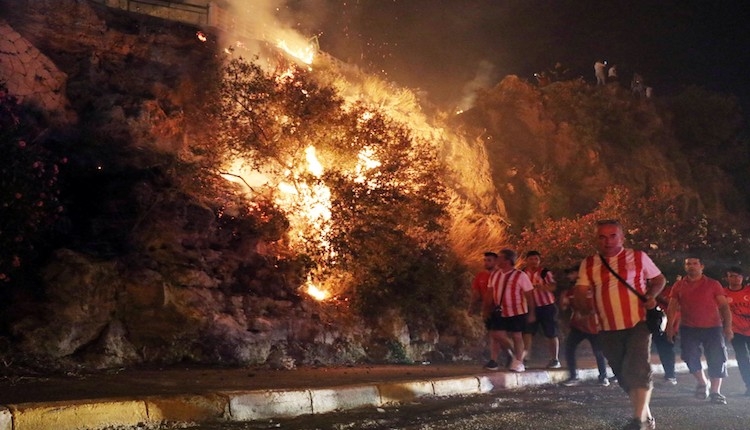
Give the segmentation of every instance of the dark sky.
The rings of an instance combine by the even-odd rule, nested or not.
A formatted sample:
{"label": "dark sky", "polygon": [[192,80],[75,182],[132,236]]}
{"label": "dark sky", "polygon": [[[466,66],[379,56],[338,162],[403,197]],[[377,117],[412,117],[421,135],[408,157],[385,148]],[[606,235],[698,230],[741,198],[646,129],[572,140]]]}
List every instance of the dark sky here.
{"label": "dark sky", "polygon": [[475,76],[482,60],[494,64],[493,83],[509,73],[531,78],[532,73],[550,68],[558,61],[588,80],[593,80],[593,63],[600,58],[617,65],[622,80],[629,81],[634,71],[641,73],[657,94],[671,93],[688,84],[695,84],[740,96],[747,110],[750,99],[750,83],[747,76],[750,65],[750,33],[746,3],[738,1],[668,1],[510,0],[319,0],[313,2],[298,0],[300,9],[316,7],[317,22],[302,30],[321,33],[320,47],[343,60],[354,62],[374,70],[381,70],[398,83],[427,90],[434,102],[451,104],[457,101],[465,84]]}

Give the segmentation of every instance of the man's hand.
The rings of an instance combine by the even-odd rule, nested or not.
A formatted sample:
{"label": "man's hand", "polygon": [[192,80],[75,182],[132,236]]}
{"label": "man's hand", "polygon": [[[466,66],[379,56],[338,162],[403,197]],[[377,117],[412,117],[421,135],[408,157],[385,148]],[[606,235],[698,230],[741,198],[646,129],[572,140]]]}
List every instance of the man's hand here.
{"label": "man's hand", "polygon": [[646,298],[647,299],[644,303],[645,308],[649,310],[650,310],[656,307],[657,303],[656,298],[649,295],[647,295]]}
{"label": "man's hand", "polygon": [[731,327],[727,327],[725,328],[724,329],[724,336],[726,341],[729,342],[733,339],[734,334],[732,329]]}
{"label": "man's hand", "polygon": [[535,323],[536,321],[536,314],[535,310],[531,310],[527,315],[527,322],[530,323]]}
{"label": "man's hand", "polygon": [[665,333],[666,338],[670,343],[674,343],[676,334],[675,328],[673,324],[668,324]]}

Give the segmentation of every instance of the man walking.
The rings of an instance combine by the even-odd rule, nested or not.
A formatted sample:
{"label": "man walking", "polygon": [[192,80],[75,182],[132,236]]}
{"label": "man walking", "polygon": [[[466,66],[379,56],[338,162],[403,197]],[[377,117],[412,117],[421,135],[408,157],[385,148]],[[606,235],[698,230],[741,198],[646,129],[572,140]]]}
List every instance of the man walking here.
{"label": "man walking", "polygon": [[750,397],[750,289],[743,285],[744,276],[741,268],[735,267],[730,267],[727,272],[727,278],[729,282],[727,293],[727,298],[732,315],[732,330],[735,336],[731,340],[737,361],[741,376],[746,387],[745,395]]}
{"label": "man walking", "polygon": [[524,351],[523,332],[526,324],[535,322],[535,314],[528,309],[534,309],[533,287],[529,278],[524,272],[514,268],[518,256],[512,249],[503,249],[499,252],[497,268],[490,277],[489,288],[492,293],[494,309],[487,326],[493,339],[493,344],[498,346],[495,356],[499,353],[499,345],[512,345],[513,358],[509,367],[511,371],[518,372],[526,371],[523,363]]}
{"label": "man walking", "polygon": [[[492,303],[493,299],[488,287],[490,276],[497,263],[497,254],[493,252],[485,252],[483,258],[483,270],[476,274],[472,283],[469,313],[474,315],[479,309],[482,313],[482,317],[486,324],[491,315]],[[488,342],[491,356],[489,361],[485,367],[490,370],[496,370],[499,368],[497,362],[497,356],[493,355],[493,351],[500,351],[500,346],[493,345],[493,337],[489,335],[489,328],[488,330]]]}
{"label": "man walking", "polygon": [[555,303],[555,293],[557,284],[551,271],[541,266],[541,253],[537,251],[529,251],[526,255],[526,266],[524,271],[532,282],[535,308],[530,311],[535,312],[536,321],[527,325],[523,335],[525,352],[530,355],[533,337],[538,331],[541,326],[544,335],[547,340],[550,359],[547,367],[553,369],[560,368],[559,353],[559,333],[557,321],[557,307]]}
{"label": "man walking", "polygon": [[[696,397],[702,399],[708,398],[715,404],[726,404],[726,397],[720,393],[722,379],[727,376],[727,358],[724,336],[728,340],[732,341],[732,320],[726,293],[719,282],[704,275],[704,266],[699,258],[690,257],[685,259],[686,276],[675,284],[672,289],[672,295],[668,309],[667,337],[673,342],[676,333],[675,324],[680,322],[681,356],[698,383],[695,393]],[[705,352],[710,382],[710,390],[701,364],[701,346]]]}
{"label": "man walking", "polygon": [[[624,233],[619,221],[613,220],[597,221],[596,240],[599,253],[584,259],[581,265],[575,292],[575,298],[577,309],[587,309],[589,293],[594,299],[593,309],[597,313],[601,327],[599,338],[602,349],[621,387],[628,393],[634,414],[627,429],[655,429],[655,422],[649,407],[652,388],[650,361],[650,344],[651,336],[645,322],[646,310],[656,306],[655,298],[665,286],[665,278],[645,252],[624,248]],[[630,288],[634,289],[645,299],[644,303]]]}

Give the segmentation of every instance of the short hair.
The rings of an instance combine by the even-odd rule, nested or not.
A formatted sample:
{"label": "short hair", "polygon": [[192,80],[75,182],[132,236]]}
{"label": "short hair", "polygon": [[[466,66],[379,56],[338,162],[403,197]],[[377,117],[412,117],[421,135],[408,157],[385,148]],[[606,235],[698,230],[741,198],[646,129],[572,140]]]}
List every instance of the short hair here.
{"label": "short hair", "polygon": [[736,274],[743,275],[743,272],[741,268],[737,266],[732,266],[727,269],[727,272]]}
{"label": "short hair", "polygon": [[526,254],[526,258],[533,256],[537,256],[541,257],[541,253],[539,251],[533,250],[532,251],[528,251]]}
{"label": "short hair", "polygon": [[689,259],[694,259],[698,260],[701,264],[705,264],[704,263],[701,257],[697,255],[693,254],[688,254],[684,259],[684,261],[687,261]]}
{"label": "short hair", "polygon": [[505,259],[510,261],[512,265],[515,265],[517,258],[517,254],[514,250],[507,248],[505,248],[500,250],[499,254],[501,254]]}
{"label": "short hair", "polygon": [[497,258],[498,256],[498,254],[494,252],[488,251],[483,253],[484,257],[490,257]]}
{"label": "short hair", "polygon": [[576,273],[580,271],[580,265],[576,265],[565,269],[564,272],[565,274],[574,273],[574,272]]}
{"label": "short hair", "polygon": [[610,225],[616,226],[621,228],[622,226],[619,220],[615,219],[601,219],[603,220],[598,220],[596,221],[596,225],[597,227],[601,226]]}

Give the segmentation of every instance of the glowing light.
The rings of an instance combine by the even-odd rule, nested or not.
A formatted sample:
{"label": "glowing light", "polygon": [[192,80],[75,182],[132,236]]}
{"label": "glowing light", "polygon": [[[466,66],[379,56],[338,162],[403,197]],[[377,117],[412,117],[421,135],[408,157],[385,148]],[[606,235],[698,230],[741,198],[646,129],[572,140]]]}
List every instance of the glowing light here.
{"label": "glowing light", "polygon": [[316,150],[315,146],[310,146],[305,149],[306,156],[306,160],[308,164],[308,171],[312,174],[317,178],[320,178],[322,175],[324,170],[322,165],[317,157]]}
{"label": "glowing light", "polygon": [[330,293],[320,288],[313,283],[309,279],[305,287],[305,292],[314,299],[318,301],[324,301],[330,297]]}
{"label": "glowing light", "polygon": [[312,64],[315,56],[316,50],[315,46],[311,43],[307,42],[304,46],[291,47],[285,40],[279,40],[277,43],[277,47],[281,49],[288,54],[293,57],[305,64],[310,65]]}
{"label": "glowing light", "polygon": [[207,40],[207,36],[201,31],[197,31],[196,34],[198,40],[205,43]]}

